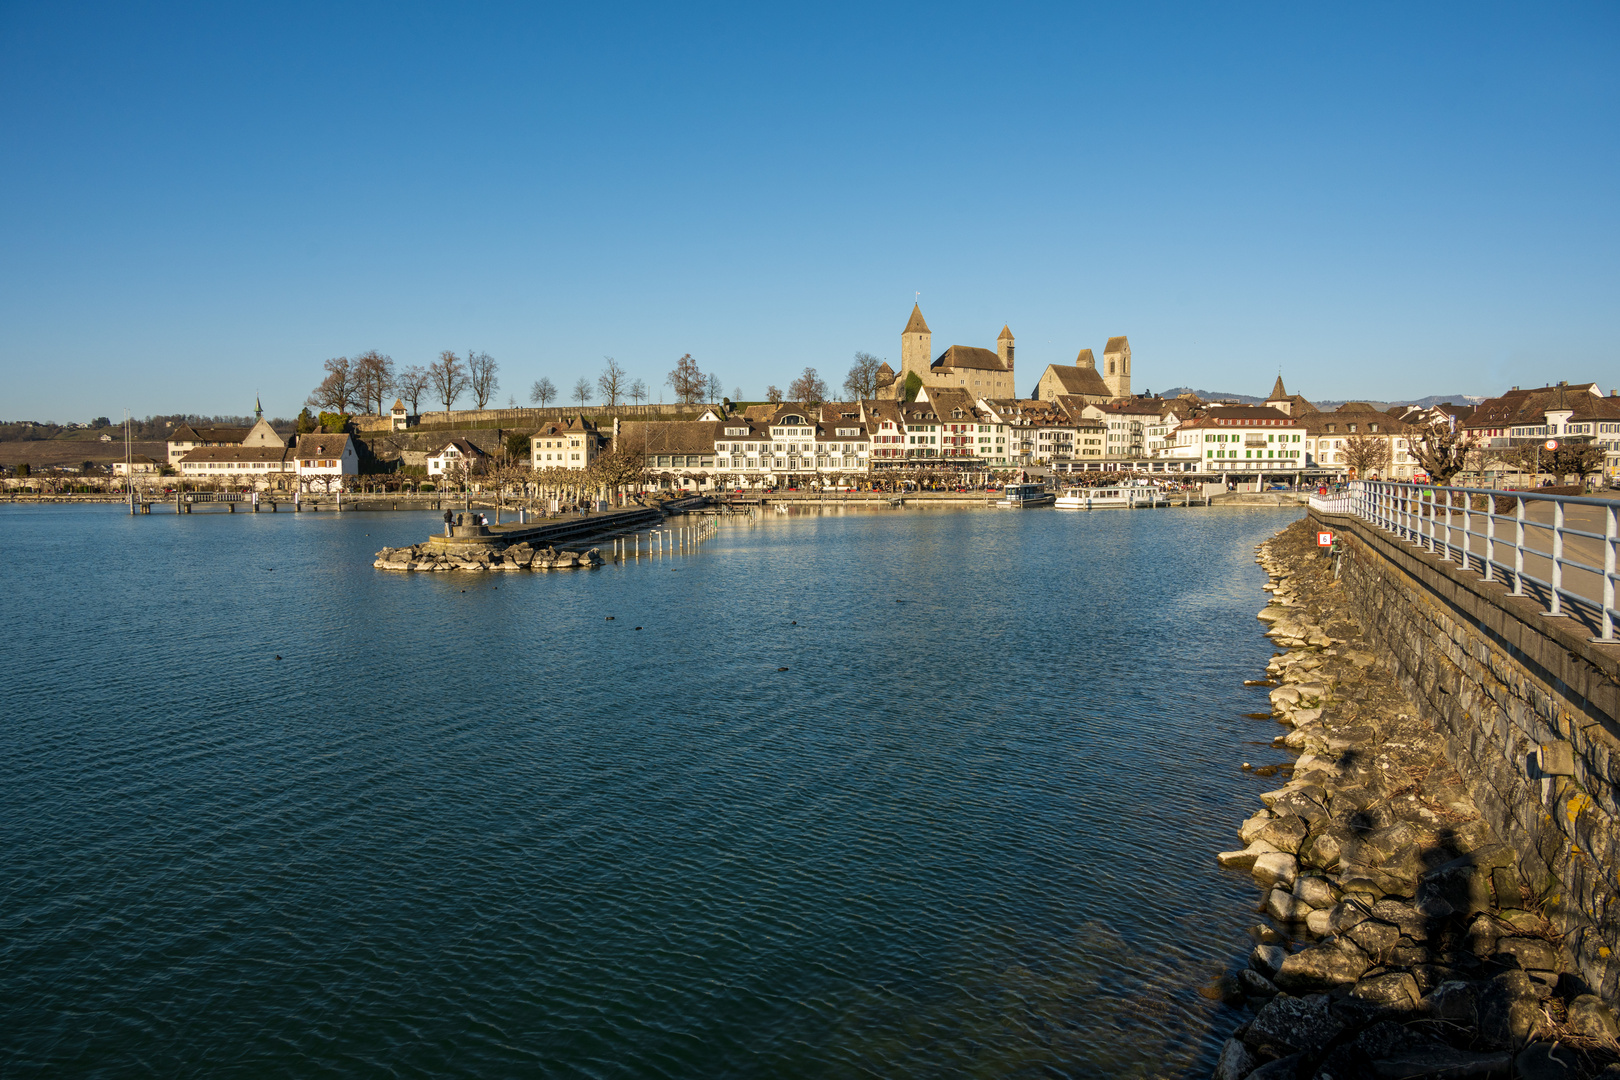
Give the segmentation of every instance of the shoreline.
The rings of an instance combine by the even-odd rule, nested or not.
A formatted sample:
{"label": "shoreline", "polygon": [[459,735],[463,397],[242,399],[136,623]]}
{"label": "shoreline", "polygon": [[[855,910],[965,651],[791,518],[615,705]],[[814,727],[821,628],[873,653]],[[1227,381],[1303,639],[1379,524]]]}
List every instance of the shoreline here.
{"label": "shoreline", "polygon": [[1400,691],[1386,659],[1377,656],[1345,602],[1330,559],[1319,554],[1308,521],[1291,524],[1256,550],[1272,600],[1259,615],[1279,649],[1265,671],[1273,719],[1290,729],[1272,742],[1297,753],[1288,783],[1259,797],[1263,806],[1239,827],[1244,848],[1219,854],[1220,865],[1253,875],[1267,920],[1250,928],[1255,944],[1245,968],[1218,981],[1220,997],[1255,1014],[1225,1042],[1215,1074],[1220,1080],[1371,1076],[1620,1077],[1620,1029],[1614,1013],[1574,973],[1573,960],[1514,868],[1513,852],[1496,837],[1444,756],[1442,741]]}

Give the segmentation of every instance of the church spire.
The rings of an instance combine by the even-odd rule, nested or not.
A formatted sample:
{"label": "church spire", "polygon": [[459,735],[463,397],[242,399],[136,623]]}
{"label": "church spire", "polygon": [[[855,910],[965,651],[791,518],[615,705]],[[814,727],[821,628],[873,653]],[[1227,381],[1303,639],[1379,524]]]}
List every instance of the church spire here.
{"label": "church spire", "polygon": [[1269,399],[1270,400],[1279,400],[1286,399],[1288,395],[1281,376],[1279,372]]}
{"label": "church spire", "polygon": [[263,412],[259,397],[256,394],[255,403],[255,411],[256,419],[262,419]]}

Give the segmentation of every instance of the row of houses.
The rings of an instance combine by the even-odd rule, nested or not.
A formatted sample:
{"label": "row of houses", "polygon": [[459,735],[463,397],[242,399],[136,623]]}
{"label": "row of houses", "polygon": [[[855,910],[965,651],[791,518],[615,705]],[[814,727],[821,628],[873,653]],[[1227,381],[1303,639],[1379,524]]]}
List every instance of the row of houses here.
{"label": "row of houses", "polygon": [[[923,385],[912,398],[753,406],[738,413],[712,406],[693,420],[615,420],[609,429],[578,417],[547,423],[529,437],[530,465],[537,470],[587,470],[604,454],[621,447],[638,455],[657,486],[771,485],[781,483],[836,483],[863,474],[946,467],[991,470],[1043,465],[1059,472],[1128,470],[1209,478],[1257,479],[1262,477],[1424,479],[1413,442],[1436,424],[1462,431],[1487,450],[1554,438],[1590,441],[1606,448],[1610,477],[1620,478],[1620,394],[1604,395],[1594,382],[1512,391],[1476,406],[1399,407],[1385,411],[1357,401],[1326,412],[1286,388],[1280,375],[1264,404],[1206,403],[1190,396],[1101,399],[1091,381],[1049,366],[1033,399],[978,397],[959,387]],[[286,440],[261,419],[249,429],[177,427],[169,440],[169,462],[182,478],[232,481],[270,489],[337,489],[360,470],[356,440],[345,434],[313,434]],[[489,456],[467,438],[450,438],[425,456],[429,478],[460,476],[459,466],[476,466]]]}
{"label": "row of houses", "polygon": [[223,427],[199,428],[184,424],[171,431],[167,446],[168,464],[182,480],[225,482],[265,490],[289,491],[306,490],[338,491],[347,486],[347,478],[359,474],[360,458],[355,440],[348,434],[316,433],[293,436],[290,441],[274,430],[261,414],[250,428]]}

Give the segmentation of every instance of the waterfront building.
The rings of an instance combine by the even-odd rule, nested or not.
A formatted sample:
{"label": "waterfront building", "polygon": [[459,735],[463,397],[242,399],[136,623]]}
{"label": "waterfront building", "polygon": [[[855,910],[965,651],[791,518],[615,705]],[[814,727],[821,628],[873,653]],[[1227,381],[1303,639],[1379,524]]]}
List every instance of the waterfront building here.
{"label": "waterfront building", "polygon": [[1178,425],[1174,433],[1178,457],[1201,458],[1202,472],[1228,475],[1251,475],[1302,471],[1306,468],[1305,445],[1307,430],[1303,423],[1274,408],[1263,406],[1211,406],[1201,414]]}
{"label": "waterfront building", "polygon": [[[1319,470],[1340,474],[1348,479],[1373,479],[1411,481],[1419,467],[1411,443],[1420,430],[1364,402],[1348,402],[1331,412],[1315,410],[1297,419],[1306,427],[1306,460],[1308,465]],[[1369,442],[1381,444],[1381,450],[1371,451],[1382,461],[1359,476],[1354,466],[1359,447],[1364,449]]]}
{"label": "waterfront building", "polygon": [[608,442],[596,427],[578,415],[563,422],[552,422],[544,425],[530,438],[532,466],[536,469],[559,468],[578,470],[587,469],[606,449]]}
{"label": "waterfront building", "polygon": [[905,439],[905,423],[898,403],[892,400],[862,401],[861,411],[869,436],[869,463],[874,466],[893,464],[904,457]]}
{"label": "waterfront building", "polygon": [[220,482],[229,487],[248,487],[260,490],[289,490],[296,486],[298,471],[296,459],[289,457],[285,446],[243,446],[238,444],[199,446],[188,451],[176,464],[177,473],[183,480]]}
{"label": "waterfront building", "polygon": [[1592,442],[1604,449],[1603,471],[1610,482],[1620,481],[1620,391],[1612,388],[1606,397],[1597,383],[1573,384],[1564,381],[1527,391],[1514,386],[1508,393],[1481,403],[1458,425],[1487,449],[1503,449],[1553,439],[1568,442]]}
{"label": "waterfront building", "polygon": [[306,490],[342,491],[348,486],[348,478],[359,474],[359,457],[355,441],[347,434],[319,433],[300,435],[293,450],[299,486]]}
{"label": "waterfront building", "polygon": [[238,427],[195,427],[183,422],[170,432],[167,442],[168,462],[171,466],[177,466],[191,451],[201,447],[240,446],[251,429]]}
{"label": "waterfront building", "polygon": [[429,477],[438,478],[450,474],[457,465],[464,466],[468,473],[476,471],[488,461],[489,455],[469,440],[463,439],[451,439],[438,449],[428,454],[425,459]]}
{"label": "waterfront building", "polygon": [[1179,423],[1179,417],[1164,399],[1143,397],[1117,400],[1102,404],[1086,404],[1081,415],[1101,422],[1106,430],[1105,457],[1112,459],[1141,459],[1149,457],[1149,430],[1159,431],[1158,442],[1164,442],[1164,433]]}
{"label": "waterfront building", "polygon": [[113,473],[120,476],[129,475],[157,475],[160,471],[160,464],[146,455],[135,455],[128,462],[122,461],[113,462],[112,469]]}

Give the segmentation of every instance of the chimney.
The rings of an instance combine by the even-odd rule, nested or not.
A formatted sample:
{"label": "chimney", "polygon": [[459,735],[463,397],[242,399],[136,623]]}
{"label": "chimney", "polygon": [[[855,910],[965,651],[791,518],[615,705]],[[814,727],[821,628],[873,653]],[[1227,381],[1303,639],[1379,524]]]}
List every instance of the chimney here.
{"label": "chimney", "polygon": [[1520,387],[1516,385],[1511,388],[1512,391],[1517,391],[1521,388]]}

